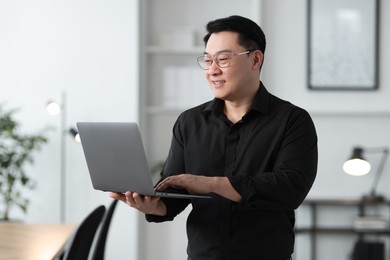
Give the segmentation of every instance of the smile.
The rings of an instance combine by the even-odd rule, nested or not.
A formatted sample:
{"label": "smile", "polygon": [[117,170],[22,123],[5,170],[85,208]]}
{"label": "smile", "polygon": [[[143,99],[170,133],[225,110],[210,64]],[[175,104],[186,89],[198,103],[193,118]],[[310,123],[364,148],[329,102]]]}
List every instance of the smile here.
{"label": "smile", "polygon": [[225,81],[212,81],[213,83],[214,84],[218,86],[223,84]]}

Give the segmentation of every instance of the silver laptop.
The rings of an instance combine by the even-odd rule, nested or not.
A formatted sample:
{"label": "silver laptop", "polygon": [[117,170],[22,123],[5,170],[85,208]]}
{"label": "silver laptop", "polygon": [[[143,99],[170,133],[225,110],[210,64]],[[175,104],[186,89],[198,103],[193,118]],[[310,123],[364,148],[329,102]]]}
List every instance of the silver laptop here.
{"label": "silver laptop", "polygon": [[161,192],[156,192],[153,187],[153,183],[150,171],[148,165],[139,129],[137,124],[132,122],[127,123],[107,122],[78,122],[77,126],[79,133],[90,176],[94,189],[103,191],[122,192],[131,191],[146,195],[177,198],[210,198],[210,196]]}

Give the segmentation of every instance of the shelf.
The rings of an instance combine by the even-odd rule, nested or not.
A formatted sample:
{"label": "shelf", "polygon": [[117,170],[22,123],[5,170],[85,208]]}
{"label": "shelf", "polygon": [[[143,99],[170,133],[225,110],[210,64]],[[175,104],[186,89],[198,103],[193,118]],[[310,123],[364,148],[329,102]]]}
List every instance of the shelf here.
{"label": "shelf", "polygon": [[308,199],[303,202],[304,205],[308,205],[329,206],[350,206],[369,205],[390,205],[390,201],[366,201],[355,199]]}
{"label": "shelf", "polygon": [[338,228],[330,227],[329,228],[325,227],[317,228],[312,228],[308,227],[306,228],[296,228],[295,231],[298,234],[308,233],[325,234],[333,234],[331,235],[340,234],[361,234],[386,235],[390,235],[390,229],[380,230],[370,229],[372,230],[366,229],[362,230],[358,230],[353,228],[343,227]]}

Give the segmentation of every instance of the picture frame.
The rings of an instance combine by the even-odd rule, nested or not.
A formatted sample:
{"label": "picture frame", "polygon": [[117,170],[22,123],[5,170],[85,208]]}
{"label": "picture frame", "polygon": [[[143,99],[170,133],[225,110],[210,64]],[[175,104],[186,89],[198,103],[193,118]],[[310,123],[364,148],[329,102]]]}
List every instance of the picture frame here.
{"label": "picture frame", "polygon": [[310,90],[374,90],[378,89],[378,71],[379,57],[378,53],[379,45],[379,0],[307,0],[308,6],[308,69],[307,73],[308,77],[308,86]]}

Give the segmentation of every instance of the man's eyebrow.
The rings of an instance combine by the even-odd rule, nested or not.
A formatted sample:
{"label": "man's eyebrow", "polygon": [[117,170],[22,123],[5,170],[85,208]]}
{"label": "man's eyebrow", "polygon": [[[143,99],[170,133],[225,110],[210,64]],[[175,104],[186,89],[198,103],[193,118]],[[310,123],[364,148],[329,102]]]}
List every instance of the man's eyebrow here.
{"label": "man's eyebrow", "polygon": [[[224,52],[232,52],[232,50],[228,49],[225,49],[218,51],[214,54],[218,54]],[[210,54],[205,51],[202,53],[204,54],[207,55],[205,54],[210,55]]]}

